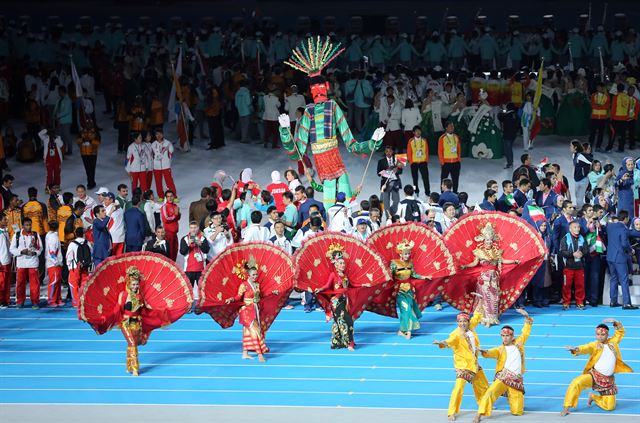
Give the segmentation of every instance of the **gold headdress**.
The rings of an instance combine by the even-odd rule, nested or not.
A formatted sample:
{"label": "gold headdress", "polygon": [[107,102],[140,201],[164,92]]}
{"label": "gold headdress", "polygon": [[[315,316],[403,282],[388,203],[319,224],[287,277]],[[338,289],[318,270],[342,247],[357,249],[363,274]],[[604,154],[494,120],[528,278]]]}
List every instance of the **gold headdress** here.
{"label": "gold headdress", "polygon": [[250,256],[248,260],[244,260],[244,259],[240,262],[235,264],[234,268],[232,269],[232,273],[236,275],[240,280],[246,280],[248,275],[248,271],[252,269],[258,269],[258,265],[256,261],[254,256]]}
{"label": "gold headdress", "polygon": [[396,252],[398,253],[402,253],[403,251],[412,250],[415,245],[414,241],[408,240],[403,240],[397,244],[396,247]]}
{"label": "gold headdress", "polygon": [[142,279],[142,275],[139,270],[136,266],[131,266],[126,269],[126,273],[127,287],[129,286],[130,281],[134,279],[140,282]]}
{"label": "gold headdress", "polygon": [[344,251],[345,249],[343,245],[337,243],[334,243],[330,244],[326,254],[327,258],[329,258],[332,262],[336,260],[344,257]]}
{"label": "gold headdress", "polygon": [[305,41],[301,41],[300,45],[293,49],[291,58],[284,61],[286,65],[305,73],[310,77],[318,76],[327,65],[345,50],[340,43],[333,45],[328,37],[322,42],[319,36],[315,39],[311,36]]}
{"label": "gold headdress", "polygon": [[480,234],[474,238],[475,241],[482,242],[488,240],[495,241],[499,241],[500,237],[495,231],[495,229],[492,223],[488,221],[479,226]]}

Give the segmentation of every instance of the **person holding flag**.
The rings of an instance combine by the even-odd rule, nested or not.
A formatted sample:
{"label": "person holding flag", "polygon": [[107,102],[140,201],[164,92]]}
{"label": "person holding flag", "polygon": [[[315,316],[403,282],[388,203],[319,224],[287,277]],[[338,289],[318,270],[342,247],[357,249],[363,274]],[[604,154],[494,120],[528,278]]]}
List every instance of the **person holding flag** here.
{"label": "person holding flag", "polygon": [[514,183],[510,180],[504,180],[502,183],[503,194],[496,203],[496,209],[504,213],[508,213],[513,210],[513,212],[517,210],[518,206],[513,194],[514,188]]}
{"label": "person holding flag", "polygon": [[533,144],[534,140],[539,133],[541,129],[540,108],[540,103],[542,95],[543,83],[543,72],[544,60],[541,60],[540,67],[537,75],[536,88],[533,98],[532,111],[531,120],[529,128],[530,131],[529,136],[529,144],[524,149],[531,149]]}

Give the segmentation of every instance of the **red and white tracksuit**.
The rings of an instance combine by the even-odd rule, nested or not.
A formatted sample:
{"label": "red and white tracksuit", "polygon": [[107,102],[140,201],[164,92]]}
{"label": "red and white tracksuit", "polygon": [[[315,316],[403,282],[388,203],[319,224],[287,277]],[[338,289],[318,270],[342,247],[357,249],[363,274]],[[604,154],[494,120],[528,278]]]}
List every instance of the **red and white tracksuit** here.
{"label": "red and white tracksuit", "polygon": [[[65,258],[69,272],[68,280],[72,298],[72,303],[73,307],[77,307],[79,303],[79,298],[82,287],[88,278],[89,274],[88,269],[81,269],[78,264],[77,256],[78,246],[76,243],[82,244],[88,242],[83,238],[76,238],[71,242],[69,242]],[[89,246],[91,249],[91,245],[89,242]]]}
{"label": "red and white tracksuit", "polygon": [[178,243],[178,237],[180,214],[179,207],[175,204],[166,202],[161,206],[160,212],[162,223],[165,229],[166,235],[165,239],[166,239],[169,245],[169,251],[171,259],[175,261],[176,260],[179,248]]}
{"label": "red and white tracksuit", "polygon": [[10,241],[7,229],[0,229],[0,305],[9,305],[10,303],[11,266],[12,257],[9,248]]}
{"label": "red and white tracksuit", "polygon": [[53,139],[47,134],[47,130],[45,129],[38,134],[43,142],[44,149],[43,150],[43,157],[46,169],[47,176],[46,177],[46,185],[55,184],[60,184],[61,178],[61,167],[63,155],[62,152],[63,142],[59,136]]}
{"label": "red and white tracksuit", "polygon": [[54,307],[65,304],[61,299],[61,293],[62,271],[63,260],[59,236],[57,232],[47,232],[45,239],[45,262],[48,278],[48,287],[47,289],[48,305]]}
{"label": "red and white tracksuit", "polygon": [[[23,306],[25,299],[26,282],[29,281],[30,293],[30,298],[33,305],[39,305],[40,285],[38,272],[39,260],[39,256],[42,252],[43,248],[38,234],[33,232],[27,232],[21,229],[19,238],[18,233],[14,234],[10,244],[10,253],[16,257],[17,278],[16,279],[16,303]],[[28,250],[35,253],[34,255],[26,255],[22,254],[22,250]]]}
{"label": "red and white tracksuit", "polygon": [[106,207],[107,214],[110,218],[107,226],[112,239],[112,255],[117,256],[124,253],[125,230],[124,217],[124,213],[122,209],[118,207],[115,202]]}
{"label": "red and white tracksuit", "polygon": [[130,144],[127,151],[127,157],[125,169],[129,174],[131,178],[131,191],[140,186],[144,193],[147,188],[147,161],[146,157],[147,151],[145,147],[141,142],[140,144],[133,142],[135,143]]}
{"label": "red and white tracksuit", "polygon": [[170,190],[177,194],[171,171],[171,163],[174,150],[172,143],[163,138],[162,142],[157,141],[157,140],[152,143],[153,159],[153,170],[155,181],[157,194],[159,198],[164,198],[163,178],[167,188]]}
{"label": "red and white tracksuit", "polygon": [[143,193],[144,192],[150,189],[152,184],[153,179],[153,175],[154,155],[151,142],[143,142],[142,146],[143,146],[145,153],[145,158],[146,180],[145,179],[146,185],[143,189]]}

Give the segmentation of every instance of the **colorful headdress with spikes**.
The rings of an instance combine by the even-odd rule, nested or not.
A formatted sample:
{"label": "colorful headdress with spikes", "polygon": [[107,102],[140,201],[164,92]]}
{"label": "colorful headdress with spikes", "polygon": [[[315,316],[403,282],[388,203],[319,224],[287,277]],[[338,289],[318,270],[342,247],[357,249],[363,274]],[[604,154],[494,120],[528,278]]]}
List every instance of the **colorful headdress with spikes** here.
{"label": "colorful headdress with spikes", "polygon": [[397,244],[396,247],[396,252],[401,253],[404,251],[408,251],[412,250],[415,245],[414,241],[407,240],[403,240]]}
{"label": "colorful headdress with spikes", "polygon": [[302,41],[299,46],[293,49],[293,54],[289,59],[284,61],[286,65],[305,73],[310,77],[318,76],[329,63],[346,49],[340,47],[340,42],[335,45],[331,42],[329,36],[322,42],[320,36],[316,38],[310,37],[305,41]]}
{"label": "colorful headdress with spikes", "polygon": [[337,243],[333,243],[329,245],[326,255],[331,261],[335,261],[336,260],[344,257],[344,251],[345,249],[343,245]]}

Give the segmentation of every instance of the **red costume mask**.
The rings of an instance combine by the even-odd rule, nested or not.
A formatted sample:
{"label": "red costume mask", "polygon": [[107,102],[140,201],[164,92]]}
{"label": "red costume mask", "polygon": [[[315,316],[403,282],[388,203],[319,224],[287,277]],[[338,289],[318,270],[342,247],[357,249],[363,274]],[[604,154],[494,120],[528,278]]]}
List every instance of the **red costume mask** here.
{"label": "red costume mask", "polygon": [[322,103],[327,101],[328,97],[327,93],[329,88],[329,82],[322,82],[324,83],[319,83],[311,85],[310,89],[314,103],[319,104],[317,103]]}

